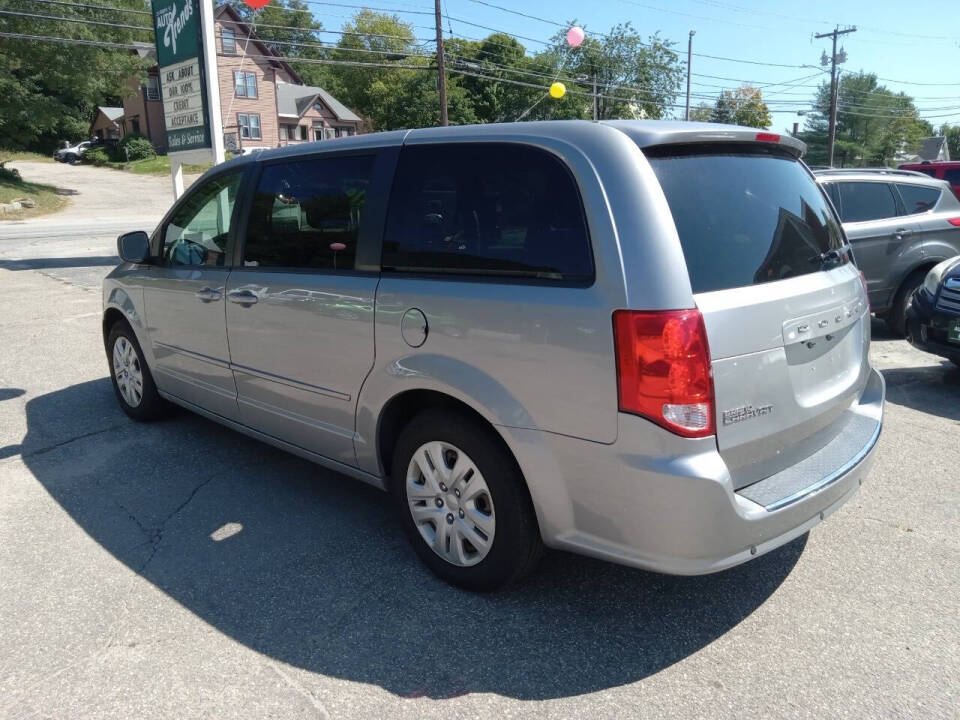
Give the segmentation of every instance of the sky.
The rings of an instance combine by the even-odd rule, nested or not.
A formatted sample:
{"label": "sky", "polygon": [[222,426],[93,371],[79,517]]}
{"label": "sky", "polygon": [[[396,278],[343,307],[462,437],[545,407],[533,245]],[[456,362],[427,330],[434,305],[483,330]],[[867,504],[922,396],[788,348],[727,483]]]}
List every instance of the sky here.
{"label": "sky", "polygon": [[[796,111],[809,107],[818,82],[830,75],[819,70],[822,51],[830,52],[830,39],[814,39],[812,34],[832,31],[835,26],[856,26],[858,31],[840,38],[849,60],[840,67],[853,72],[863,70],[877,74],[888,88],[912,95],[922,115],[935,126],[960,122],[960,9],[955,2],[871,0],[806,0],[802,4],[756,0],[601,0],[589,3],[572,0],[488,0],[493,4],[560,23],[555,25],[520,16],[470,0],[444,0],[445,28],[456,36],[483,38],[489,31],[466,24],[471,22],[529,38],[546,40],[573,18],[589,32],[604,33],[617,23],[629,20],[643,36],[658,32],[685,57],[689,30],[696,30],[693,45],[691,107],[702,101],[712,102],[722,89],[738,87],[744,80],[761,87],[772,113],[774,131],[787,131],[805,120]],[[394,12],[414,25],[431,26],[434,18],[405,12],[433,12],[431,0],[367,0],[366,5]],[[338,29],[355,10],[317,3],[310,6],[327,29]],[[749,60],[752,64],[703,57],[698,54]],[[542,48],[543,44],[521,39],[530,52]],[[418,38],[430,37],[429,30],[416,30]],[[334,2],[362,4],[356,0],[330,0]],[[682,90],[676,102],[685,102]]]}

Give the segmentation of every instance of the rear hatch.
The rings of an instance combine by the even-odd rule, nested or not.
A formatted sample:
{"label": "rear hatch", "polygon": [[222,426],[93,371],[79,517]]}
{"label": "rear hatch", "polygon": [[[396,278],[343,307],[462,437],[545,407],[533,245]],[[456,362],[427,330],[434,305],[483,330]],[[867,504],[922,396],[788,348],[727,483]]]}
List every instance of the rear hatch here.
{"label": "rear hatch", "polygon": [[684,254],[697,306],[703,315],[711,358],[715,398],[717,444],[738,489],[781,470],[816,452],[843,431],[851,406],[868,382],[869,315],[860,274],[852,263],[838,221],[820,188],[793,150],[772,142],[712,142],[661,145],[642,148],[657,176],[672,213]]}

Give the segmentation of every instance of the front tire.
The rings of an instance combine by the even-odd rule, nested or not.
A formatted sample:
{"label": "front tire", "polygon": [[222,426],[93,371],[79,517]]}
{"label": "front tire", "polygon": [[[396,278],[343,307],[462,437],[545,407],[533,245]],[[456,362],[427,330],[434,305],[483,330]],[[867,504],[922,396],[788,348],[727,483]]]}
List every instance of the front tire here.
{"label": "front tire", "polygon": [[446,409],[429,409],[416,416],[401,433],[394,453],[391,479],[392,491],[402,527],[421,560],[441,579],[469,590],[491,591],[518,581],[532,570],[542,553],[542,542],[532,504],[518,465],[491,428],[464,413]]}
{"label": "front tire", "polygon": [[113,388],[120,406],[127,415],[136,421],[152,421],[165,415],[168,409],[168,405],[159,394],[134,332],[126,322],[119,321],[112,326],[107,341],[107,354]]}
{"label": "front tire", "polygon": [[914,292],[923,282],[927,272],[921,270],[913,272],[906,278],[895,296],[893,304],[885,318],[888,329],[898,337],[905,337],[907,332],[906,323],[906,314]]}

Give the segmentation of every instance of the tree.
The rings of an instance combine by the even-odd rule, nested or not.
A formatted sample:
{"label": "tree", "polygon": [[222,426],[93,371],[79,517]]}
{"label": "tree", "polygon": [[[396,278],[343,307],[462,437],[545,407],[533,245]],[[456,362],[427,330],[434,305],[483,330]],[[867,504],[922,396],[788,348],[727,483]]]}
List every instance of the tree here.
{"label": "tree", "polygon": [[739,125],[758,128],[768,128],[772,122],[769,110],[763,100],[761,90],[748,85],[744,85],[734,91],[724,90],[717,99],[710,117],[712,122]]}
{"label": "tree", "polygon": [[[617,25],[604,35],[589,35],[578,48],[568,48],[563,30],[553,37],[551,46],[536,55],[534,64],[559,75],[568,87],[568,95],[558,102],[544,103],[537,117],[592,117],[591,94],[594,81],[598,91],[598,119],[636,118],[663,118],[675,101],[684,74],[679,56],[671,49],[672,43],[655,34],[644,40],[629,21]],[[550,84],[548,77],[543,84]]]}
{"label": "tree", "polygon": [[950,156],[952,160],[960,160],[960,125],[956,125],[952,126],[945,124],[940,128],[940,135],[946,137]]}
{"label": "tree", "polygon": [[713,107],[703,101],[696,106],[690,109],[690,120],[700,122],[710,122],[712,119]]}
{"label": "tree", "polygon": [[[874,73],[842,73],[839,81],[835,155],[839,164],[851,166],[886,165],[894,163],[896,154],[915,152],[922,138],[933,134],[933,126],[920,118],[912,98],[903,93],[895,93],[879,83]],[[826,80],[818,89],[814,102],[814,110],[806,114],[805,129],[799,136],[808,144],[807,161],[813,164],[824,164],[827,160],[827,138],[830,104],[830,85]]]}
{"label": "tree", "polygon": [[[131,78],[144,78],[147,64],[131,50],[3,38],[0,47],[0,143],[12,149],[26,149],[50,153],[62,139],[78,140],[87,136],[94,109],[98,105],[120,105]],[[7,32],[129,44],[136,40],[153,46],[153,30],[145,16],[78,6],[58,5],[55,12],[45,7],[40,14],[60,16],[65,20],[50,20],[13,16],[0,16],[0,30]],[[28,0],[6,0],[5,9],[37,13],[40,7]],[[115,0],[110,6],[140,10],[145,8],[141,0]],[[117,24],[144,25],[146,31],[117,27]],[[106,25],[86,24],[75,20],[95,20]]]}
{"label": "tree", "polygon": [[295,58],[312,59],[325,59],[330,51],[321,47],[321,38],[316,34],[324,29],[322,23],[315,19],[307,4],[301,0],[272,0],[269,4],[259,10],[255,10],[242,1],[230,4],[246,23],[253,26],[256,37],[261,40],[272,50],[285,57],[291,58],[290,64],[307,84],[322,85],[327,76],[327,65],[305,62],[296,62]]}
{"label": "tree", "polygon": [[[331,60],[347,63],[374,62],[386,67],[373,67],[348,64],[331,66],[326,88],[345,104],[368,118],[376,131],[437,125],[439,121],[439,102],[435,58],[420,51],[411,25],[400,20],[398,16],[361,9],[343,28],[344,34],[329,56]],[[448,83],[449,122],[456,124],[475,122],[476,118],[466,92],[454,79]]]}

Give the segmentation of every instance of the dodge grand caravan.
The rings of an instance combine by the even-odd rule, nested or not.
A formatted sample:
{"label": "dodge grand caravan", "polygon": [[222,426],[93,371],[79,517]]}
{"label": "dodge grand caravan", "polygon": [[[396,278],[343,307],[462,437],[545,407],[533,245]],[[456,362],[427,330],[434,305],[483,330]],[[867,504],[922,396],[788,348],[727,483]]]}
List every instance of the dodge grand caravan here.
{"label": "dodge grand caravan", "polygon": [[865,478],[881,428],[885,384],[869,364],[870,320],[865,289],[831,205],[800,158],[804,146],[794,139],[749,129],[693,123],[564,121],[413,130],[369,135],[257,153],[211,169],[175,204],[152,235],[135,231],[117,239],[122,262],[104,281],[103,338],[120,407],[135,420],[153,420],[171,402],[392,493],[405,532],[424,563],[445,580],[473,589],[493,589],[524,576],[545,545],[670,574],[708,573],[748,561],[801,535],[849,499]]}

